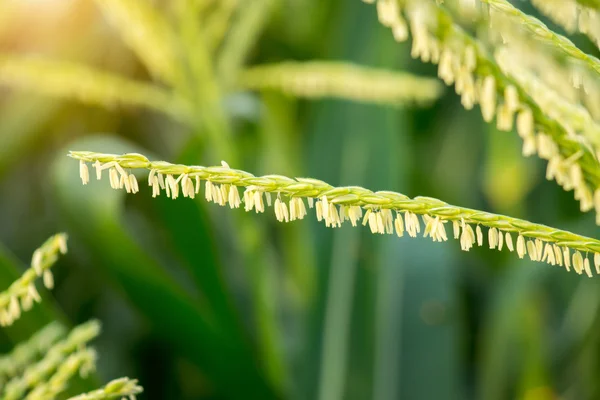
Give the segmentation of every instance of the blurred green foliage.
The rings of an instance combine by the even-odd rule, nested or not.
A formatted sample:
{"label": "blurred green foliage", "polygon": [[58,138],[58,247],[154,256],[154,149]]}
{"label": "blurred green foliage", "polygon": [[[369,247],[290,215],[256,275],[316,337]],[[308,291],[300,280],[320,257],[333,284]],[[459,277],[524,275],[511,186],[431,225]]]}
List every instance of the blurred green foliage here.
{"label": "blurred green foliage", "polygon": [[[594,236],[593,216],[580,214],[576,202],[554,184],[545,182],[540,161],[522,159],[517,136],[490,129],[476,112],[465,112],[452,92],[427,109],[366,105],[340,100],[300,100],[274,93],[254,93],[234,91],[235,76],[246,65],[293,60],[334,60],[434,76],[433,68],[410,60],[408,45],[394,42],[388,30],[378,24],[374,9],[357,0],[140,1],[106,1],[100,9],[89,0],[12,2],[3,0],[0,15],[0,51],[4,54],[34,54],[86,64],[140,82],[155,85],[192,104],[188,115],[181,119],[129,105],[103,108],[0,88],[0,289],[19,276],[37,245],[54,232],[65,231],[70,235],[70,253],[56,266],[56,290],[12,328],[0,331],[0,350],[8,350],[54,318],[74,325],[95,316],[103,322],[103,334],[97,345],[101,381],[124,375],[139,378],[146,399],[288,398],[293,399],[505,399],[591,399],[600,397],[599,283],[482,248],[465,254],[453,243],[432,244],[429,240],[373,236],[364,229],[326,229],[311,220],[282,225],[271,214],[259,217],[206,204],[203,200],[152,198],[144,184],[140,195],[130,196],[109,189],[106,180],[81,187],[76,164],[65,156],[69,149],[120,153],[132,151],[175,162],[207,165],[226,159],[232,167],[256,172],[316,177],[337,185],[356,185],[440,198],[453,204],[500,212]],[[144,24],[147,43],[136,39],[128,20]],[[153,45],[162,58],[152,58]],[[95,386],[80,383],[81,391]]]}

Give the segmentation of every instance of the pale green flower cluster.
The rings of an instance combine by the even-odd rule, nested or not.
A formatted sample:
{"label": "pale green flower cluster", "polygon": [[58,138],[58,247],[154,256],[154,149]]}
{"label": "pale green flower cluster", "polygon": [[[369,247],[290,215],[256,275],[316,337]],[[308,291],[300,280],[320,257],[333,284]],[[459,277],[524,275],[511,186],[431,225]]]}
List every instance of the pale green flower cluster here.
{"label": "pale green flower cluster", "polygon": [[[561,106],[555,107],[548,112],[512,77],[507,75],[489,54],[482,43],[464,30],[454,20],[453,16],[441,3],[431,0],[376,0],[379,21],[391,29],[396,40],[406,40],[410,31],[412,38],[412,56],[438,65],[438,75],[448,85],[454,85],[464,107],[470,109],[479,104],[485,122],[491,122],[495,117],[498,130],[511,131],[514,127],[523,140],[523,155],[536,154],[548,161],[547,178],[556,180],[565,190],[573,190],[582,211],[596,209],[597,223],[600,224],[600,164],[595,150],[582,139],[583,135],[574,134],[574,130],[585,111],[575,115],[570,115],[572,108]],[[546,42],[559,41],[561,51],[572,54],[574,58],[594,71],[598,64],[595,60],[572,49],[571,44],[552,34]],[[502,1],[486,0],[498,14],[512,18]],[[529,29],[539,26],[528,19]],[[545,29],[536,35],[548,35]],[[569,122],[566,127],[560,123]]]}
{"label": "pale green flower cluster", "polygon": [[285,62],[271,65],[263,65],[250,68],[242,72],[239,82],[241,88],[260,90],[268,89],[281,91],[292,96],[312,98],[335,97],[365,102],[389,104],[399,104],[412,103],[425,104],[430,103],[438,98],[442,92],[442,88],[437,80],[425,78],[402,72],[395,72],[338,62]]}
{"label": "pale green flower cluster", "polygon": [[22,311],[27,311],[33,306],[34,302],[40,302],[41,298],[36,288],[35,283],[36,278],[41,277],[46,288],[52,289],[54,285],[53,273],[49,270],[58,259],[59,254],[64,254],[68,251],[66,243],[67,239],[66,234],[62,233],[53,236],[46,241],[41,247],[34,252],[31,263],[31,267],[7,289],[0,293],[0,326],[5,326],[10,325],[16,320],[20,318]]}
{"label": "pale green flower cluster", "polygon": [[581,135],[581,140],[587,142],[596,149],[600,149],[600,126],[593,118],[585,107],[574,102],[569,101],[556,91],[550,87],[533,72],[519,64],[514,62],[514,53],[510,52],[507,48],[500,48],[495,53],[495,58],[501,69],[514,78],[519,84],[544,111],[546,115],[555,120],[568,131],[570,136]]}
{"label": "pale green flower cluster", "polygon": [[7,381],[13,378],[23,372],[24,368],[37,359],[41,355],[45,354],[55,343],[66,335],[67,331],[63,325],[57,322],[52,322],[33,335],[29,340],[16,346],[12,352],[8,354],[0,356],[0,387],[3,387]]}
{"label": "pale green flower cluster", "polygon": [[3,386],[0,392],[2,400],[37,399],[53,399],[55,395],[63,391],[66,387],[68,380],[78,371],[83,375],[94,369],[96,357],[94,349],[87,348],[87,344],[100,334],[100,324],[96,321],[90,321],[73,329],[67,337],[51,346],[39,361],[28,365],[19,376],[14,377]]}
{"label": "pale green flower cluster", "polygon": [[[527,95],[535,101],[545,115],[558,123],[568,134],[592,148],[597,158],[600,153],[600,139],[594,119],[600,118],[600,84],[598,68],[600,61],[593,57],[585,54],[564,37],[554,34],[541,22],[519,11],[502,1],[491,1],[489,12],[485,15],[488,19],[486,35],[494,49],[494,57],[504,74],[517,81]],[[589,64],[582,60],[590,60]]]}
{"label": "pale green flower cluster", "polygon": [[584,2],[576,0],[532,0],[532,3],[541,11],[555,22],[561,25],[570,33],[580,32],[586,35],[600,47],[600,10],[592,7],[590,4],[584,4]]}
{"label": "pale green flower cluster", "polygon": [[[78,373],[83,377],[95,369],[97,356],[95,350],[88,347],[88,343],[100,334],[100,323],[93,320],[76,327],[65,337],[67,330],[57,322],[50,323],[33,335],[30,339],[19,345],[11,352],[5,355],[0,355],[0,398],[4,400],[53,400],[67,389],[70,379]],[[5,291],[0,294],[0,301],[2,321],[11,323],[20,316],[21,307],[26,311],[34,301],[41,301],[33,282],[37,276],[42,276],[45,286],[49,288],[53,287],[53,278],[49,269],[57,259],[59,253],[66,253],[66,234],[57,234],[48,239],[41,247],[34,252],[31,268]],[[128,396],[132,399],[143,390],[136,382],[123,378],[111,382],[103,389],[75,398],[80,399],[107,399]]]}
{"label": "pale green flower cluster", "polygon": [[[523,78],[517,74],[521,70],[527,70],[529,75],[533,75],[554,91],[565,102],[571,103],[575,107],[581,108],[596,120],[600,119],[600,81],[595,78],[596,73],[588,71],[576,63],[565,62],[564,58],[546,50],[546,46],[513,27],[514,24],[501,19],[490,25],[486,31],[487,36],[493,44],[494,49],[494,57],[504,73],[517,81],[522,82]],[[593,144],[597,154],[599,147],[596,140],[591,139],[581,128],[575,126],[579,115],[568,113],[563,115],[559,123],[567,132],[569,136],[579,135],[578,139]],[[538,102],[540,96],[527,87],[523,87],[524,92],[531,96],[534,101]],[[519,61],[503,65],[499,54]],[[554,117],[544,104],[540,104],[540,109],[553,119]]]}
{"label": "pale green flower cluster", "polygon": [[587,54],[581,50],[567,38],[551,30],[539,20],[519,10],[506,0],[479,0],[490,6],[490,16],[492,23],[497,15],[499,18],[506,17],[513,20],[516,26],[524,30],[531,35],[537,40],[548,45],[549,48],[560,52],[571,61],[579,63],[597,74],[600,74],[600,60],[593,56]]}
{"label": "pale green flower cluster", "polygon": [[[65,339],[66,329],[56,322],[50,324],[36,333],[27,341],[19,345],[9,354],[0,357],[0,397],[4,400],[15,400],[19,399],[34,400],[53,400],[68,388],[68,384],[72,377],[78,374],[84,377],[95,369],[97,357],[96,351],[88,346],[90,341],[97,337],[100,332],[100,324],[96,321],[91,321],[74,328]],[[132,380],[128,378],[120,378],[110,382],[100,389],[73,397],[70,400],[96,400],[128,397],[130,400],[134,400],[136,395],[143,391],[142,387],[137,384],[137,380]]]}
{"label": "pale green flower cluster", "polygon": [[55,400],[56,396],[63,392],[67,389],[69,380],[74,376],[79,373],[81,377],[86,377],[90,372],[94,371],[97,358],[96,350],[89,348],[84,348],[69,355],[65,358],[61,360],[60,364],[56,366],[54,373],[47,380],[39,381],[26,396],[24,400]]}
{"label": "pale green flower cluster", "polygon": [[[367,225],[373,233],[415,237],[421,233],[435,241],[447,241],[450,236],[459,241],[462,250],[467,251],[476,245],[484,246],[484,235],[483,228],[487,228],[487,243],[490,249],[516,251],[520,259],[527,255],[530,259],[564,267],[568,270],[572,267],[579,274],[593,275],[590,261],[592,257],[596,273],[600,275],[600,241],[572,233],[523,220],[450,205],[439,200],[426,197],[410,198],[399,193],[384,191],[375,192],[359,187],[334,187],[324,182],[309,178],[290,178],[278,175],[256,176],[244,171],[232,169],[224,162],[222,166],[212,167],[177,165],[161,161],[153,163],[141,154],[114,155],[82,151],[73,151],[68,155],[80,161],[80,175],[84,184],[89,183],[89,170],[88,163],[93,165],[97,179],[101,179],[103,171],[108,170],[112,188],[128,190],[126,184],[137,187],[137,180],[134,185],[129,177],[133,176],[131,169],[145,169],[149,171],[148,184],[151,188],[153,197],[163,194],[173,199],[180,196],[194,198],[203,190],[206,201],[233,208],[243,207],[246,211],[265,212],[266,208],[273,206],[277,221],[288,222],[304,218],[308,213],[307,207],[315,210],[316,218],[328,227],[337,228],[348,220],[352,226]],[[239,188],[245,189],[240,196]],[[451,225],[451,236],[447,231]]]}
{"label": "pale green flower cluster", "polygon": [[68,400],[101,400],[126,397],[131,400],[135,400],[137,394],[142,394],[143,388],[137,384],[137,380],[132,380],[128,378],[121,378],[111,381],[102,388],[88,393],[79,395],[71,398]]}

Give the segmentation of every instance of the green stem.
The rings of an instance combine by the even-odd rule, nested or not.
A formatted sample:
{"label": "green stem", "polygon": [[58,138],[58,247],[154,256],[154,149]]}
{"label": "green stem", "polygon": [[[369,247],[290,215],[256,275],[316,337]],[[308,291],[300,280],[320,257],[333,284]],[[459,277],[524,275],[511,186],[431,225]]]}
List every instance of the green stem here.
{"label": "green stem", "polygon": [[275,4],[275,0],[246,0],[243,7],[238,12],[239,16],[236,22],[232,27],[226,39],[217,63],[217,69],[221,78],[220,80],[226,88],[232,87],[235,83],[238,75],[266,23],[267,19],[271,14],[271,10]]}
{"label": "green stem", "polygon": [[[348,367],[348,345],[351,333],[351,321],[354,292],[358,263],[358,250],[360,242],[360,235],[354,230],[340,230],[334,235],[332,256],[325,309],[325,315],[319,388],[319,400],[340,400],[345,398],[345,383]],[[359,154],[357,141],[355,140],[349,143],[345,152],[346,156],[343,161],[343,170],[347,180],[351,176],[364,175],[365,163],[364,157],[358,160],[349,155]]]}

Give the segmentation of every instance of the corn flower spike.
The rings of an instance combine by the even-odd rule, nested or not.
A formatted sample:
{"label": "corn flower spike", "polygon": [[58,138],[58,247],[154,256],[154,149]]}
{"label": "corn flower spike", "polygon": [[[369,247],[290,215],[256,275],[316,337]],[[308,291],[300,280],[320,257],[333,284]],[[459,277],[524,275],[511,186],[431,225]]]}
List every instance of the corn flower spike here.
{"label": "corn flower spike", "polygon": [[12,352],[6,355],[0,356],[0,387],[3,387],[7,380],[12,378],[21,373],[27,365],[31,364],[35,360],[41,355],[46,353],[56,342],[64,337],[66,333],[66,328],[61,324],[57,322],[52,322],[37,332],[25,342],[16,346]]}
{"label": "corn flower spike", "polygon": [[600,9],[596,9],[587,4],[583,4],[576,0],[532,0],[532,4],[538,8],[543,14],[547,16],[554,22],[564,27],[567,32],[571,33],[579,32],[587,35],[600,49]]}
{"label": "corn flower spike", "polygon": [[490,7],[492,12],[497,12],[513,19],[533,37],[537,40],[562,53],[567,57],[586,66],[600,75],[600,60],[583,52],[577,47],[567,38],[550,30],[546,25],[536,18],[524,13],[505,0],[480,0],[484,3],[487,3]]}
{"label": "corn flower spike", "polygon": [[[453,228],[453,237],[459,240],[461,249],[468,251],[475,245],[482,246],[486,237],[490,247],[501,249],[501,243],[506,242],[506,248],[510,251],[516,250],[520,259],[529,254],[530,259],[570,268],[569,250],[573,250],[583,269],[585,262],[581,253],[594,256],[594,265],[600,264],[600,241],[565,231],[519,219],[451,205],[437,199],[426,197],[411,198],[399,193],[388,191],[373,192],[361,187],[334,187],[322,181],[310,178],[293,178],[277,175],[255,176],[247,172],[221,166],[212,167],[177,165],[162,161],[152,162],[142,155],[133,153],[121,155],[106,154],[83,151],[71,151],[69,156],[85,163],[97,163],[123,169],[147,169],[153,178],[157,174],[170,175],[175,182],[182,181],[175,176],[185,176],[203,181],[210,195],[206,199],[222,206],[227,205],[229,196],[221,193],[232,188],[243,187],[244,191],[245,210],[249,212],[255,208],[264,211],[263,194],[275,193],[276,199],[273,205],[277,220],[286,222],[302,218],[307,214],[302,198],[307,198],[309,204],[314,204],[317,219],[329,227],[338,227],[347,220],[354,226],[362,219],[362,226],[368,225],[372,233],[403,235],[404,231],[411,237],[416,237],[421,231],[421,223],[417,215],[421,216],[424,222],[423,235],[437,241],[446,241],[448,237],[444,225],[450,221]],[[564,257],[557,257],[559,246],[565,252]],[[517,238],[516,246],[513,246],[513,233]],[[487,236],[483,232],[483,227],[488,229]]]}
{"label": "corn flower spike", "polygon": [[[496,10],[492,8],[489,12],[489,23],[479,35],[484,40],[490,42],[496,53],[500,50],[509,52],[510,63],[503,63],[502,70],[517,81],[547,115],[552,119],[556,119],[556,111],[560,111],[559,122],[566,121],[571,125],[583,123],[580,110],[590,113],[597,121],[600,117],[600,87],[598,79],[598,72],[585,67],[580,61],[567,57],[558,49],[553,47],[531,35],[519,20]],[[552,107],[552,101],[548,97],[559,99],[562,105]],[[526,84],[533,80],[538,82],[530,82],[536,86],[547,86],[547,88],[528,88]],[[566,130],[573,133],[578,128],[572,129],[563,125]],[[500,63],[497,54],[495,59]],[[525,75],[523,70],[528,70]]]}
{"label": "corn flower spike", "polygon": [[11,284],[9,288],[0,293],[0,326],[7,326],[12,324],[16,320],[20,318],[22,311],[27,311],[32,307],[34,302],[39,302],[41,299],[35,285],[35,279],[42,276],[44,284],[48,289],[52,289],[53,285],[53,277],[50,269],[58,259],[59,254],[65,254],[67,251],[66,243],[67,239],[67,234],[61,233],[51,237],[39,248],[34,253],[32,259],[31,266],[21,277]]}
{"label": "corn flower spike", "polygon": [[[536,76],[536,74],[524,67],[514,62],[514,55],[506,47],[495,51],[495,58],[502,70],[513,78],[534,101],[539,105],[546,115],[555,120],[566,130],[578,135],[581,141],[592,144],[597,152],[600,148],[600,125],[598,125],[585,107],[571,102],[567,100]],[[541,158],[549,159],[558,152],[558,148],[549,152],[544,152],[544,148],[540,145],[538,149]],[[517,130],[523,136],[523,128]]]}
{"label": "corn flower spike", "polygon": [[[501,69],[496,60],[488,53],[484,44],[462,28],[441,1],[427,0],[405,0],[396,3],[390,0],[377,0],[377,8],[380,22],[392,28],[406,19],[409,25],[412,38],[411,56],[438,65],[438,75],[448,85],[454,84],[456,92],[460,95],[463,106],[468,109],[479,103],[484,120],[491,122],[495,115],[498,129],[508,131],[513,129],[516,115],[518,132],[523,140],[523,155],[537,154],[548,161],[546,178],[554,180],[566,190],[574,190],[574,197],[579,200],[582,212],[594,208],[596,212],[596,221],[600,226],[600,163],[593,148],[582,140],[583,135],[576,135],[559,121],[554,113],[549,114],[527,92],[518,82]],[[573,108],[566,110],[570,123],[581,117],[581,113],[572,114]],[[501,0],[484,0],[496,4]],[[592,201],[597,192],[598,201]],[[395,3],[395,7],[389,7],[388,3]],[[590,74],[596,74],[595,70],[590,70]],[[571,173],[571,169],[577,169],[576,173]],[[497,9],[494,15],[501,13]],[[380,6],[383,1],[386,5]]]}
{"label": "corn flower spike", "polygon": [[262,90],[277,90],[296,97],[316,98],[333,97],[371,103],[398,105],[408,103],[427,104],[433,102],[442,94],[443,87],[437,80],[400,72],[364,67],[347,63],[335,62],[286,62],[282,63],[256,66],[242,72],[238,85],[241,89]]}
{"label": "corn flower spike", "polygon": [[52,376],[48,379],[41,381],[26,395],[25,400],[54,400],[61,393],[67,389],[69,380],[78,372],[84,379],[91,372],[95,370],[97,355],[94,349],[88,348],[83,348],[67,356],[60,364]]}
{"label": "corn flower spike", "polygon": [[130,400],[135,400],[135,396],[143,392],[143,388],[137,384],[137,380],[133,380],[126,377],[113,380],[100,389],[73,397],[68,400],[101,400],[125,397],[129,397]]}
{"label": "corn flower spike", "polygon": [[[38,362],[27,367],[21,376],[13,378],[4,386],[0,396],[4,400],[13,400],[22,399],[29,389],[36,387],[41,387],[43,384],[54,381],[50,377],[61,368],[70,363],[76,363],[70,357],[79,352],[92,340],[100,334],[100,322],[93,320],[75,327],[66,338],[55,344],[48,350],[43,358]],[[83,361],[90,359],[90,353],[84,355],[80,354],[76,360],[86,359]],[[51,399],[55,397],[32,397],[35,398],[46,398]]]}

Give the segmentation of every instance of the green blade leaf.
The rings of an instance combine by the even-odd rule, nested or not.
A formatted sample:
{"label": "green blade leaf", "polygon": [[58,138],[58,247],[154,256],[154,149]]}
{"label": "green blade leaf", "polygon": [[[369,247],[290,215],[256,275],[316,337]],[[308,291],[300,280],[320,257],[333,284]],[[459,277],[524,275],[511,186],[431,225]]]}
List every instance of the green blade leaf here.
{"label": "green blade leaf", "polygon": [[0,55],[0,84],[58,98],[70,99],[93,105],[108,107],[124,105],[142,106],[168,114],[179,120],[187,120],[189,113],[186,103],[170,92],[153,85],[134,81],[80,64],[63,61],[56,61],[46,59]]}
{"label": "green blade leaf", "polygon": [[[217,253],[217,244],[214,239],[215,233],[202,202],[190,202],[179,198],[174,205],[171,199],[161,196],[152,199],[149,194],[145,196],[132,196],[131,205],[142,211],[153,224],[152,228],[158,231],[168,232],[165,238],[160,238],[167,241],[168,248],[164,250],[173,252],[175,257],[179,260],[192,278],[195,284],[200,290],[203,298],[214,317],[224,329],[235,335],[240,328],[238,321],[238,316],[235,310],[222,274],[221,261]],[[146,186],[142,185],[142,191],[147,191]]]}

